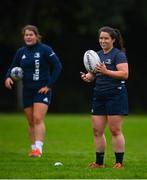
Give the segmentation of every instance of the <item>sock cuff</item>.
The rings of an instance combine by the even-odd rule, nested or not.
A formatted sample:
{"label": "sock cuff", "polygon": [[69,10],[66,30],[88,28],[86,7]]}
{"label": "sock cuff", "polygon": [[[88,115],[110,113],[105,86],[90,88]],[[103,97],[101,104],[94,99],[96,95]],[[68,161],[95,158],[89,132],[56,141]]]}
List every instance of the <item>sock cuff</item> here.
{"label": "sock cuff", "polygon": [[105,152],[96,152],[97,155],[104,155]]}
{"label": "sock cuff", "polygon": [[43,146],[43,141],[37,140],[36,139],[35,144],[42,146]]}

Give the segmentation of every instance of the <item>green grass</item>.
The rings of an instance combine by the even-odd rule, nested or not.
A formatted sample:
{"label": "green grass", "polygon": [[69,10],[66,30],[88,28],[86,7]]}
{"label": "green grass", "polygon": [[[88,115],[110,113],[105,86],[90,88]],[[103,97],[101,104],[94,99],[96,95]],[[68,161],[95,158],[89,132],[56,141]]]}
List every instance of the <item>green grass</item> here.
{"label": "green grass", "polygon": [[[114,162],[114,156],[111,145],[111,138],[109,130],[106,129],[107,146],[105,160],[106,168],[102,169],[90,169],[87,167],[89,163],[95,161],[95,148],[94,148],[92,132],[90,116],[85,114],[78,115],[66,114],[68,115],[58,114],[59,115],[48,114],[46,118],[46,135],[44,147],[44,152],[41,158],[34,159],[27,156],[30,146],[27,131],[27,123],[23,114],[1,114],[0,117],[0,178],[7,179],[11,178],[18,179],[29,178],[52,179],[103,179],[101,178],[110,179],[147,179],[147,131],[146,133],[147,125],[147,116],[136,116],[131,115],[125,118],[123,129],[126,140],[125,167],[124,169],[113,169],[112,165]],[[57,161],[61,162],[65,165],[58,167],[52,166]]]}

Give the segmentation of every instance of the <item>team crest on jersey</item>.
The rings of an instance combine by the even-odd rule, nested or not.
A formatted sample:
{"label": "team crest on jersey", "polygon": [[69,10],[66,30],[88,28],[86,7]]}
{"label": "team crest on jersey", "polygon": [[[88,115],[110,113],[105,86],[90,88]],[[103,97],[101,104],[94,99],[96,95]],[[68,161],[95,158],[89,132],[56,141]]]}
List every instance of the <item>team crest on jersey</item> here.
{"label": "team crest on jersey", "polygon": [[111,64],[112,62],[112,60],[110,59],[106,59],[105,62],[105,64]]}
{"label": "team crest on jersey", "polygon": [[24,53],[22,56],[22,59],[26,59],[26,55]]}
{"label": "team crest on jersey", "polygon": [[34,57],[35,58],[39,58],[40,57],[40,53],[39,52],[35,52]]}

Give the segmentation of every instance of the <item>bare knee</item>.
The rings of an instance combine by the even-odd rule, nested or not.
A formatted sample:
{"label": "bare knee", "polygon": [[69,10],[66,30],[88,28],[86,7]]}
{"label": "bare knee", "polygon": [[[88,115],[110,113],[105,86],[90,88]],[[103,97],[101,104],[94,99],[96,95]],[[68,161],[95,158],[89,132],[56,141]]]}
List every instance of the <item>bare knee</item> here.
{"label": "bare knee", "polygon": [[34,120],[32,119],[27,121],[29,122],[28,123],[30,128],[34,128]]}
{"label": "bare knee", "polygon": [[111,131],[112,136],[120,136],[118,135],[122,134],[121,129],[119,128],[110,128],[110,133]]}
{"label": "bare knee", "polygon": [[42,120],[40,116],[35,115],[33,116],[34,124],[37,125],[38,125],[42,123]]}
{"label": "bare knee", "polygon": [[93,133],[94,137],[99,137],[103,135],[103,131],[98,130],[97,128],[93,128]]}

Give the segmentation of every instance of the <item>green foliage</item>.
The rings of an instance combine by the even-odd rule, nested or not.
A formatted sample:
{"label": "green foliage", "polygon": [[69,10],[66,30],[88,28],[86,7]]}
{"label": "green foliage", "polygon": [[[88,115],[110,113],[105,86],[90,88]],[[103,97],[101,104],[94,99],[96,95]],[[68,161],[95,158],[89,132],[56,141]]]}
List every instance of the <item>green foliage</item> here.
{"label": "green foliage", "polygon": [[[132,10],[134,7],[138,7],[137,0],[112,0],[114,1],[106,0],[101,1],[93,0],[82,0],[64,1],[60,0],[60,1],[54,0],[56,1],[40,0],[18,1],[6,0],[0,8],[1,14],[0,19],[1,23],[0,36],[0,41],[4,43],[8,43],[10,44],[17,45],[21,43],[19,34],[22,27],[27,24],[32,24],[37,25],[43,34],[44,35],[53,34],[61,36],[62,35],[66,35],[67,32],[76,33],[83,35],[90,34],[95,34],[97,29],[101,26],[106,25],[113,25],[125,30],[127,26],[125,20],[125,13]],[[143,3],[139,4],[141,11],[142,9],[142,14],[145,18],[147,17],[146,12],[146,1],[144,0]]]}
{"label": "green foliage", "polygon": [[[111,145],[111,138],[109,130],[106,128],[106,134],[108,146],[107,145],[105,160],[106,168],[102,169],[90,169],[87,167],[89,163],[95,161],[95,152],[94,148],[90,116],[85,114],[78,115],[68,114],[57,114],[59,115],[49,114],[46,118],[46,135],[44,147],[44,152],[42,157],[37,159],[29,158],[27,154],[29,150],[29,142],[27,132],[27,123],[23,115],[19,114],[0,114],[0,121],[1,124],[0,129],[0,179],[30,179],[34,178],[39,179],[89,179],[103,179],[101,178],[110,179],[147,179],[147,156],[146,149],[147,145],[146,136],[147,116],[129,116],[124,119],[124,132],[126,140],[125,167],[126,168],[119,170],[111,168],[114,161],[114,156]],[[58,161],[62,162],[64,165],[60,167],[55,167],[53,164]]]}

